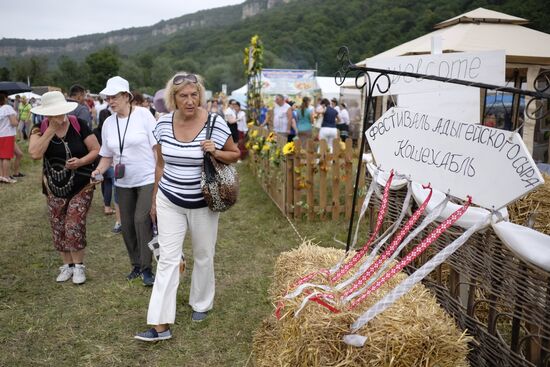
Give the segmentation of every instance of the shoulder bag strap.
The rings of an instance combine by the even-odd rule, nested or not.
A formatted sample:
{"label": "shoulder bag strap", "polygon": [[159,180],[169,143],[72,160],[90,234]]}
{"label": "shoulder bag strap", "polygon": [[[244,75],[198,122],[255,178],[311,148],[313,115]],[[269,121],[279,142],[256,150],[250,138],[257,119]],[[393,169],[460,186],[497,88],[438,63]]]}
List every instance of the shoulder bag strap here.
{"label": "shoulder bag strap", "polygon": [[209,140],[210,139],[212,134],[211,119],[211,115],[212,114],[208,113],[208,117],[207,121],[206,126],[205,140]]}

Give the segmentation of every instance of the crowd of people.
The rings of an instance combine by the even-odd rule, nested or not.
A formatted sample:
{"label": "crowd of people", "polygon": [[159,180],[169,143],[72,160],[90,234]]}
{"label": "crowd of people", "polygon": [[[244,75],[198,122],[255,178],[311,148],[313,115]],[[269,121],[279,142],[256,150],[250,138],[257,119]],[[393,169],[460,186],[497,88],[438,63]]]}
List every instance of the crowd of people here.
{"label": "crowd of people", "polygon": [[[6,95],[0,94],[0,183],[13,183],[24,175],[19,170],[22,153],[17,139],[27,139],[30,158],[43,161],[42,190],[45,196],[54,247],[62,261],[56,282],[86,283],[84,258],[86,246],[86,221],[96,187],[101,186],[104,214],[117,216],[113,232],[122,234],[130,264],[126,278],[129,282],[140,278],[144,286],[153,286],[146,320],[151,328],[134,336],[141,341],[156,341],[172,338],[170,327],[175,321],[177,288],[179,283],[184,239],[189,231],[193,250],[193,266],[189,299],[193,321],[203,321],[213,307],[215,291],[214,262],[219,214],[209,209],[202,194],[200,183],[204,154],[209,153],[222,162],[229,164],[245,158],[248,127],[246,115],[238,101],[213,99],[206,101],[204,83],[199,75],[179,72],[167,81],[164,98],[167,113],[159,114],[151,107],[151,101],[138,92],[130,90],[128,81],[118,75],[109,79],[104,89],[93,100],[83,86],[73,85],[67,95],[54,91],[45,93],[39,103],[20,98],[10,103]],[[320,98],[316,106],[312,106],[310,97],[304,97],[299,105],[277,94],[273,109],[261,108],[260,124],[288,140],[326,139],[330,147],[337,136],[346,139],[350,121],[345,104]],[[153,254],[148,245],[154,237],[158,242],[159,256],[155,274],[153,270]],[[211,138],[206,140],[206,127],[209,123],[213,126]]]}
{"label": "crowd of people", "polygon": [[299,104],[281,95],[276,95],[273,108],[265,111],[264,118],[260,118],[261,125],[273,131],[279,136],[288,142],[299,139],[303,145],[308,139],[319,140],[325,139],[330,150],[332,148],[334,139],[339,138],[345,142],[349,135],[351,121],[347,106],[344,102],[339,103],[337,99],[333,98],[329,101],[327,98],[319,97],[314,107],[310,97],[304,96]]}

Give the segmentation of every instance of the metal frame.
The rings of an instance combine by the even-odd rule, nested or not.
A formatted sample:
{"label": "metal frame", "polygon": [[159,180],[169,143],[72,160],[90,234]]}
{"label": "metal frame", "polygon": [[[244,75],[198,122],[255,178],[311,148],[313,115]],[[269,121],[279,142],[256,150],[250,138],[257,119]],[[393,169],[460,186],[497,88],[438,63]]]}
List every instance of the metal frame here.
{"label": "metal frame", "polygon": [[[409,72],[405,72],[357,66],[350,61],[349,52],[347,46],[343,46],[338,50],[337,58],[340,63],[340,69],[335,74],[335,81],[337,85],[341,86],[349,75],[354,75],[356,88],[361,89],[367,86],[366,93],[366,98],[362,130],[358,165],[353,195],[351,216],[349,224],[346,246],[346,253],[350,250],[357,197],[362,166],[362,159],[365,148],[365,133],[367,129],[371,108],[374,108],[374,103],[375,99],[372,95],[375,87],[382,94],[387,92],[392,84],[389,75],[397,75],[437,81],[445,83],[449,83],[489,90],[493,90],[499,92],[512,93],[514,97],[514,101],[519,101],[519,96],[523,95],[533,97],[525,106],[526,113],[530,119],[538,119],[543,118],[550,113],[542,114],[543,110],[542,107],[536,108],[533,115],[529,114],[529,106],[533,103],[546,99],[550,100],[550,70],[542,71],[535,79],[533,87],[533,91],[526,90],[515,87],[505,87],[483,83],[472,82],[463,80]],[[388,86],[382,89],[378,83],[381,78],[385,78]],[[538,86],[541,80],[546,80],[546,87],[540,90]],[[372,82],[369,72],[375,73],[379,73]],[[515,127],[518,131],[522,126]]]}

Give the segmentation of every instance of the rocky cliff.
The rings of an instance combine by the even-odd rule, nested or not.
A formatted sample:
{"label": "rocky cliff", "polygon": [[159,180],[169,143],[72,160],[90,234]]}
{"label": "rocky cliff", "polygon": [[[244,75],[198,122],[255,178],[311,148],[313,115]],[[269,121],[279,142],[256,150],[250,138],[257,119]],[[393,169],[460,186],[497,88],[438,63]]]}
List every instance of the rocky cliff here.
{"label": "rocky cliff", "polygon": [[126,29],[105,33],[80,36],[67,39],[45,40],[0,39],[0,65],[6,58],[19,57],[27,57],[35,55],[45,55],[55,60],[59,55],[66,55],[79,59],[92,52],[103,47],[113,45],[117,46],[122,54],[131,54],[151,45],[165,40],[170,36],[179,32],[202,27],[207,27],[215,24],[219,26],[231,24],[247,18],[255,16],[274,7],[287,3],[293,0],[248,0],[242,4],[200,11],[196,13],[186,15],[166,21],[162,21],[152,26]]}

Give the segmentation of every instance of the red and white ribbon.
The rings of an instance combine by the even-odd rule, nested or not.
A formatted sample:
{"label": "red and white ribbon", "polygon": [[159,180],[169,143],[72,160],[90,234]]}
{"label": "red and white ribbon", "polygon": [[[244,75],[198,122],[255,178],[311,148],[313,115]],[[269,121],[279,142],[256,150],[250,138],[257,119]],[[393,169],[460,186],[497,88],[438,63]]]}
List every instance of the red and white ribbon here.
{"label": "red and white ribbon", "polygon": [[394,252],[403,239],[411,230],[425,210],[431,198],[433,191],[430,185],[422,187],[430,191],[428,195],[422,204],[409,219],[391,243],[372,265],[370,265],[366,271],[362,273],[360,277],[352,284],[352,286],[345,291],[342,296],[347,297],[365,284],[365,283],[381,266]]}
{"label": "red and white ribbon", "polygon": [[381,287],[386,282],[394,276],[407,265],[414,260],[444,232],[463,215],[471,203],[471,197],[468,197],[468,201],[463,206],[457,210],[448,218],[444,221],[433,231],[418,245],[410,252],[397,264],[388,271],[360,296],[352,302],[349,308],[353,309],[372,293]]}
{"label": "red and white ribbon", "polygon": [[376,273],[376,274],[367,281],[364,287],[344,298],[343,301],[347,302],[361,294],[373,283],[380,278],[395,259],[408,244],[421,232],[438,218],[445,209],[449,200],[449,196],[446,196],[444,200],[439,203],[423,220],[420,225],[415,228],[399,246],[391,256],[388,261],[386,261]]}
{"label": "red and white ribbon", "polygon": [[440,265],[454,253],[477,231],[487,226],[490,221],[491,215],[489,215],[471,227],[458,238],[428,261],[407,278],[359,317],[351,326],[351,330],[352,334],[344,336],[343,339],[346,344],[361,347],[366,341],[366,337],[357,334],[353,334],[359,330],[371,320],[395,303],[398,299],[411,290],[413,286],[422,280],[438,266]]}
{"label": "red and white ribbon", "polygon": [[375,229],[368,240],[360,251],[349,261],[336,272],[331,278],[331,282],[336,282],[343,276],[352,268],[356,265],[367,252],[371,243],[373,242],[381,228],[387,209],[389,201],[388,199],[389,197],[390,187],[394,176],[394,172],[392,170],[386,184],[381,204],[378,215],[376,224]]}

